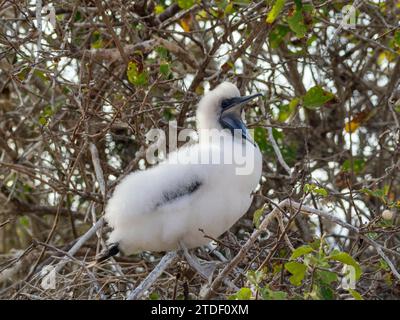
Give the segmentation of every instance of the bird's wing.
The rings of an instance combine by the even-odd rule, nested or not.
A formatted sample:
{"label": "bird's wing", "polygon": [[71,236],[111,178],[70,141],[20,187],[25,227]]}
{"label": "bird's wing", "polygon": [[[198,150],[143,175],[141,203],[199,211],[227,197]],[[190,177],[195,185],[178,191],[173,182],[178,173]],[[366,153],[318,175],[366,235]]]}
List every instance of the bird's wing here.
{"label": "bird's wing", "polygon": [[159,201],[157,202],[155,207],[158,208],[162,206],[173,202],[178,200],[183,197],[191,195],[199,189],[203,183],[200,178],[194,176],[192,180],[186,181],[177,181],[176,180],[177,184],[171,186],[167,189],[163,191],[159,194]]}

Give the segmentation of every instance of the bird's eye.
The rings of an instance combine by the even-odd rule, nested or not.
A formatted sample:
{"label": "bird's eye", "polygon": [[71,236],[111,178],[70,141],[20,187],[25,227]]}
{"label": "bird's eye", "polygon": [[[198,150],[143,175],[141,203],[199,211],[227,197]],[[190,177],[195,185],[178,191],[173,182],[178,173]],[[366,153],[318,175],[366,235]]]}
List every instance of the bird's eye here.
{"label": "bird's eye", "polygon": [[222,100],[221,104],[221,108],[224,109],[228,107],[231,103],[231,101],[230,101],[231,99],[224,99],[226,100]]}
{"label": "bird's eye", "polygon": [[230,98],[222,100],[221,104],[221,108],[224,109],[225,109],[229,107],[233,105],[232,104],[238,99],[236,98]]}

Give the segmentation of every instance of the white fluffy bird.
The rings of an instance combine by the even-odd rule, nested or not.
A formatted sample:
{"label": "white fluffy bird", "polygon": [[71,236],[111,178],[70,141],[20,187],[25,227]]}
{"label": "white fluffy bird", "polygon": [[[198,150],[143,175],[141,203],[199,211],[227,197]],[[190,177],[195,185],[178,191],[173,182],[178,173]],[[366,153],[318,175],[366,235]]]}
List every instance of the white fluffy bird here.
{"label": "white fluffy bird", "polygon": [[[244,104],[261,94],[241,97],[238,88],[230,82],[224,82],[205,95],[199,103],[197,111],[197,127],[199,134],[199,142],[170,153],[165,161],[146,170],[133,172],[124,178],[116,188],[106,207],[105,218],[112,229],[108,242],[110,247],[106,257],[113,255],[120,251],[129,254],[145,251],[165,251],[178,249],[181,245],[191,249],[206,244],[210,241],[204,234],[216,238],[229,229],[250,207],[252,200],[252,192],[258,185],[262,169],[262,157],[258,148],[251,139],[241,116]],[[208,154],[219,155],[221,160],[210,163],[199,162],[199,154]],[[242,163],[229,162],[229,157],[236,153],[241,152]],[[211,132],[212,138],[218,134],[226,139],[211,141],[205,137]],[[239,174],[237,168],[243,167],[243,163],[250,169]],[[234,130],[240,130],[240,136],[234,135]]]}

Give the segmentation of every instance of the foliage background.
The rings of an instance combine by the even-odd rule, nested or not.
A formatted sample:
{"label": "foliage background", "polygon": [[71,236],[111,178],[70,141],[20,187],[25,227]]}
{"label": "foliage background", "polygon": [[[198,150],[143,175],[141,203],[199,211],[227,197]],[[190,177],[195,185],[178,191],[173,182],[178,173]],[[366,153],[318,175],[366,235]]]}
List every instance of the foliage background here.
{"label": "foliage background", "polygon": [[[206,260],[225,260],[215,274],[234,257],[259,224],[259,219],[271,212],[280,201],[287,198],[327,212],[356,228],[350,230],[318,215],[307,216],[298,210],[286,210],[270,224],[212,295],[217,298],[262,299],[397,299],[399,295],[399,227],[398,208],[400,204],[399,171],[400,53],[400,1],[356,1],[355,24],[352,29],[340,26],[348,1],[222,0],[135,1],[117,0],[32,1],[2,0],[0,7],[0,297],[16,299],[121,299],[147,275],[163,254],[148,253],[138,256],[118,257],[100,266],[87,268],[87,264],[104,246],[105,227],[82,245],[73,257],[63,256],[103,213],[104,205],[119,180],[133,170],[147,168],[143,153],[149,143],[144,135],[152,128],[167,129],[169,120],[177,120],[178,128],[195,127],[194,114],[199,95],[226,79],[237,84],[242,94],[263,92],[262,103],[247,113],[247,121],[264,155],[263,180],[250,210],[231,230],[223,235],[215,251],[199,249],[196,254]],[[207,285],[178,258],[154,284],[144,299],[200,298]],[[41,269],[67,259],[68,263],[59,271],[56,288],[45,290],[41,286]],[[346,290],[341,283],[345,273],[343,267],[358,271],[355,290]],[[371,246],[365,237],[374,240],[380,247]]]}

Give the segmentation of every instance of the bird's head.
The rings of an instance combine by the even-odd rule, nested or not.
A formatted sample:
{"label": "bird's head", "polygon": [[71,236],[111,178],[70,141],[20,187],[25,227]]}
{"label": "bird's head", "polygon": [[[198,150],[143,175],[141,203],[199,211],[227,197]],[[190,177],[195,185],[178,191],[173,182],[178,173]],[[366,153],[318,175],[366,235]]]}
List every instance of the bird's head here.
{"label": "bird's head", "polygon": [[248,102],[257,97],[262,95],[258,93],[253,95],[245,96],[240,96],[240,93],[237,87],[233,84],[229,82],[223,82],[214,89],[205,94],[203,98],[200,100],[196,115],[197,117],[197,128],[201,130],[204,129],[229,129],[232,133],[236,130],[242,130],[242,136],[251,141],[251,140],[241,116],[243,108]]}

